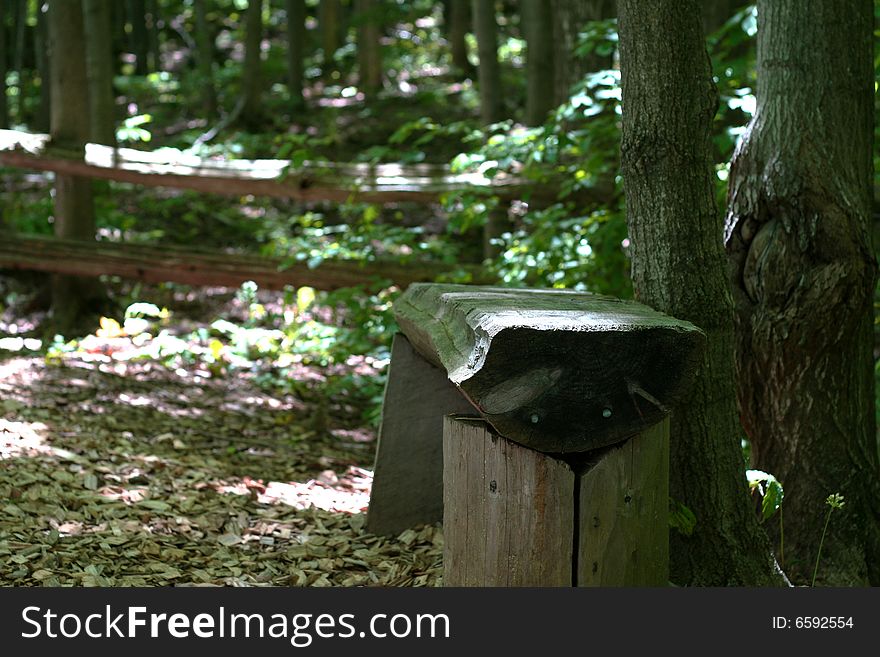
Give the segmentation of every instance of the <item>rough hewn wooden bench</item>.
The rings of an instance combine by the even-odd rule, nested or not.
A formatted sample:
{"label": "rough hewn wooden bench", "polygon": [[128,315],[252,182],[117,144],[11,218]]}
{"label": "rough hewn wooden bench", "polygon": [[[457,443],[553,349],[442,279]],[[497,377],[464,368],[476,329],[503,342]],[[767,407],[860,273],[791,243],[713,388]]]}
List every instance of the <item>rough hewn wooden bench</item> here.
{"label": "rough hewn wooden bench", "polygon": [[668,577],[668,415],[685,393],[702,353],[705,337],[699,329],[637,303],[589,294],[552,290],[518,290],[462,285],[415,284],[396,302],[394,310],[401,332],[394,339],[367,527],[378,533],[396,533],[411,525],[444,519],[444,581],[446,585],[568,586],[573,585],[665,585]]}

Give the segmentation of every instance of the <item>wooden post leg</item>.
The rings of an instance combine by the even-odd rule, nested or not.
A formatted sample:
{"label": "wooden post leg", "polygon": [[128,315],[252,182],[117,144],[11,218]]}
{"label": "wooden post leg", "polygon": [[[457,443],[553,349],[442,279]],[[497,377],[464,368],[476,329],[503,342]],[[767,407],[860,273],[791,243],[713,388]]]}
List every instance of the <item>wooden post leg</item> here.
{"label": "wooden post leg", "polygon": [[580,476],[579,495],[579,527],[578,586],[667,586],[669,557],[668,539],[669,423],[668,418],[618,446],[612,447],[598,458],[597,462]]}
{"label": "wooden post leg", "polygon": [[444,426],[444,586],[572,586],[572,547],[575,515],[574,500],[575,474],[566,463],[514,443],[492,433],[486,421],[447,417]]}
{"label": "wooden post leg", "polygon": [[450,413],[476,414],[474,409],[456,386],[449,381],[445,372],[428,363],[414,351],[405,336],[398,334],[393,339],[391,360],[385,392],[372,491],[367,519],[367,529],[375,534],[393,535],[418,524],[438,522],[442,519],[442,445],[443,417]]}
{"label": "wooden post leg", "polygon": [[538,452],[494,434],[484,421],[447,417],[444,428],[444,586],[666,586],[668,578],[668,419],[622,444],[584,455],[559,458]]}

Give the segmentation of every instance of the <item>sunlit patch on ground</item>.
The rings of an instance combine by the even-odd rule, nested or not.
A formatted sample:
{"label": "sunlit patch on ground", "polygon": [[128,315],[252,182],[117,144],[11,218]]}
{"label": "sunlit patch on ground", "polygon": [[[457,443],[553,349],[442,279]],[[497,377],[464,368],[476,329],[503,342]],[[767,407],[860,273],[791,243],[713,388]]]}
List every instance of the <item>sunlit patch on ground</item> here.
{"label": "sunlit patch on ground", "polygon": [[43,423],[17,422],[0,419],[0,460],[18,457],[31,457],[43,455],[54,456],[62,458],[70,458],[70,452],[52,446],[46,443],[47,428]]}
{"label": "sunlit patch on ground", "polygon": [[221,483],[215,484],[216,490],[221,493],[247,495],[253,491],[257,493],[256,502],[263,504],[283,504],[299,510],[305,510],[313,507],[327,511],[354,514],[367,512],[372,482],[372,472],[351,465],[346,472],[339,476],[332,470],[322,471],[316,479],[310,479],[305,482],[283,482],[271,481],[267,484],[247,478],[235,484]]}

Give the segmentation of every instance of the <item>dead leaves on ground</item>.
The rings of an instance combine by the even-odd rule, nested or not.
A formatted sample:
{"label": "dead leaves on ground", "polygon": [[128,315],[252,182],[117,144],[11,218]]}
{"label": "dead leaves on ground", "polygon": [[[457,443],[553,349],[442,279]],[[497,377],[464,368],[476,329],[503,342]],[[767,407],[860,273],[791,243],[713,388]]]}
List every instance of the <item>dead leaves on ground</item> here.
{"label": "dead leaves on ground", "polygon": [[372,473],[362,467],[372,460],[372,445],[352,438],[351,427],[309,436],[309,409],[296,399],[266,403],[265,393],[238,381],[187,381],[163,369],[132,364],[124,376],[94,364],[70,362],[48,369],[39,357],[19,359],[0,381],[0,584],[22,586],[260,586],[435,586],[441,577],[442,532],[435,526],[414,528],[392,539],[370,535],[363,528]]}

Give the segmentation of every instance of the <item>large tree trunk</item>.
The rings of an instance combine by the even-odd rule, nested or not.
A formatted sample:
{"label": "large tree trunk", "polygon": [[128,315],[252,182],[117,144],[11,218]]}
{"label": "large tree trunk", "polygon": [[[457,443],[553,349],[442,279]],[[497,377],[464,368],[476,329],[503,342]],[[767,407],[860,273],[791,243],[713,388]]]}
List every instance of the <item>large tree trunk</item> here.
{"label": "large tree trunk", "polygon": [[380,18],[381,6],[374,0],[356,0],[356,7],[358,15],[357,47],[358,51],[359,73],[360,83],[367,98],[373,97],[382,87],[382,62]]}
{"label": "large tree trunk", "polygon": [[88,82],[90,129],[89,140],[98,143],[112,145],[116,143],[115,134],[115,100],[113,90],[113,69],[111,19],[111,0],[83,0],[87,72]]}
{"label": "large tree trunk", "polygon": [[203,87],[202,102],[204,111],[210,119],[217,115],[218,109],[213,70],[214,56],[214,36],[207,18],[206,0],[194,0],[193,4],[195,21],[195,39],[197,47],[196,59],[199,73]]}
{"label": "large tree trunk", "polygon": [[527,90],[526,123],[532,126],[543,124],[549,112],[554,106],[554,63],[553,28],[554,24],[550,0],[524,0],[522,4],[523,18],[527,27],[526,31],[528,48],[527,53]]}
{"label": "large tree trunk", "polygon": [[261,48],[263,32],[263,23],[262,18],[263,0],[250,0],[246,11],[245,42],[245,54],[242,72],[242,106],[241,121],[244,126],[253,131],[259,130],[265,115],[262,107],[262,78],[261,71],[262,57]]}
{"label": "large tree trunk", "polygon": [[467,74],[472,72],[472,66],[469,61],[466,37],[471,23],[470,0],[451,0],[448,14],[449,22],[447,33],[451,51],[452,65],[458,72]]}
{"label": "large tree trunk", "polygon": [[303,89],[304,85],[304,64],[306,31],[305,27],[306,13],[305,0],[286,0],[288,35],[288,83],[291,100],[294,109],[301,109],[304,105]]}
{"label": "large tree trunk", "polygon": [[880,585],[880,496],[874,410],[872,298],[877,270],[869,235],[872,195],[872,125],[873,117],[872,2],[855,0],[844,10],[833,0],[760,0],[759,5],[757,112],[733,159],[726,231],[727,250],[734,268],[740,403],[755,465],[774,474],[785,485],[784,564],[800,581],[809,580],[815,563],[829,493],[842,492],[847,505],[833,516],[824,544],[818,580],[829,585]]}
{"label": "large tree trunk", "polygon": [[705,48],[698,6],[696,0],[619,0],[619,41],[623,92],[622,159],[633,266],[632,275],[637,299],[655,308],[701,327],[707,335],[707,348],[688,402],[674,413],[671,427],[670,496],[693,511],[697,522],[690,537],[675,531],[670,535],[671,581],[691,585],[765,585],[776,583],[769,543],[761,530],[749,501],[740,446],[741,429],[737,420],[733,355],[733,307],[721,236],[721,225],[715,211],[710,152],[710,131],[718,101]]}
{"label": "large tree trunk", "polygon": [[593,53],[583,57],[576,54],[579,35],[589,22],[612,18],[615,13],[614,0],[552,0],[552,9],[554,20],[554,34],[553,38],[555,46],[554,62],[555,70],[555,105],[561,104],[569,98],[572,86],[582,80],[589,73],[610,68],[612,63],[612,57]]}
{"label": "large tree trunk", "polygon": [[148,59],[149,47],[146,23],[146,4],[145,0],[128,0],[128,17],[131,27],[130,41],[131,47],[131,51],[134,55],[136,59],[135,72],[138,75],[147,75],[149,71],[148,64]]}
{"label": "large tree trunk", "polygon": [[478,72],[478,79],[482,120],[485,125],[501,120],[502,116],[500,66],[497,51],[497,26],[494,1],[484,0],[473,0],[472,9],[474,24],[474,31],[477,39],[479,63]]}
{"label": "large tree trunk", "polygon": [[[65,100],[53,104],[51,110],[51,142],[70,148],[83,148],[89,136],[89,99],[86,70],[83,7],[81,0],[67,0],[50,3],[48,16],[51,88],[53,98]],[[55,180],[54,230],[56,237],[76,240],[93,241],[95,237],[95,224],[91,180],[58,173]],[[93,281],[69,276],[56,276],[53,280],[52,300],[53,328],[62,334],[73,328],[86,313],[90,304],[98,295]]]}

